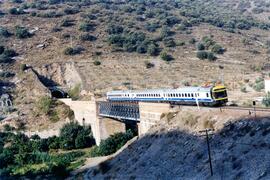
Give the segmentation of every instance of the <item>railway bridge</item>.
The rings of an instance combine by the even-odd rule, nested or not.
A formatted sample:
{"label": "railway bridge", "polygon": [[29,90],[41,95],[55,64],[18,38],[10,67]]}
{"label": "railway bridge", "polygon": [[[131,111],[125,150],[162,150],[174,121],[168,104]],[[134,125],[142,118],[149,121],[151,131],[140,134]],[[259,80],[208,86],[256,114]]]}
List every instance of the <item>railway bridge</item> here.
{"label": "railway bridge", "polygon": [[117,132],[125,132],[130,125],[136,125],[138,132],[138,136],[142,135],[147,132],[150,127],[155,124],[161,119],[161,115],[170,111],[170,104],[158,103],[151,103],[141,102],[137,103],[119,102],[95,101],[74,101],[69,98],[58,99],[63,102],[67,105],[74,111],[75,119],[79,124],[84,125],[90,125],[97,144],[99,145],[100,141]]}

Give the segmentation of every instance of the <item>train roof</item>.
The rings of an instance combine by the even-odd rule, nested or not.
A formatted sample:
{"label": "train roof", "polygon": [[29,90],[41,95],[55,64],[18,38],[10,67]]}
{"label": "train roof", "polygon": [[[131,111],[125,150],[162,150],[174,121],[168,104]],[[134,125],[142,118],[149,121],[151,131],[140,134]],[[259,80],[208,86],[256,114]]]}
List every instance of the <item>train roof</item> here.
{"label": "train roof", "polygon": [[178,92],[209,92],[213,86],[208,86],[210,87],[186,87],[174,89],[153,89],[137,90],[127,90],[111,91],[106,94],[114,94],[131,93],[161,93]]}

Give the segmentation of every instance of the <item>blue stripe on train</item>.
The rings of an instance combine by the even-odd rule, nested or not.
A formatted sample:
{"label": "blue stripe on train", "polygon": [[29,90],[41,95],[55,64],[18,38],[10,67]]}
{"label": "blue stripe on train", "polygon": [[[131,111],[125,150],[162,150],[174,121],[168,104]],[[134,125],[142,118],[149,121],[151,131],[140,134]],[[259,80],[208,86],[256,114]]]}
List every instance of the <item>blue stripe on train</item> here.
{"label": "blue stripe on train", "polygon": [[[166,98],[168,99],[160,98],[132,98],[134,99],[128,98],[108,98],[111,100],[116,100],[121,101],[125,100],[128,101],[183,101],[196,102],[196,99],[194,98]],[[198,99],[199,102],[213,102],[213,100],[211,99]]]}

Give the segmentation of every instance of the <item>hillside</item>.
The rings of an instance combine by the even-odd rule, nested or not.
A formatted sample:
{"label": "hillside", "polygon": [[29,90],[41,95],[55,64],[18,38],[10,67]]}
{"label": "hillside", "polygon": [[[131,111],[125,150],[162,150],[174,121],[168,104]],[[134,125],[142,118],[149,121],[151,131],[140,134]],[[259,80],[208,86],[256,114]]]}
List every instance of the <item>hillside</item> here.
{"label": "hillside", "polygon": [[[87,95],[93,94],[101,98],[108,90],[123,89],[135,89],[177,87],[190,85],[195,86],[204,84],[208,82],[213,83],[223,81],[231,92],[231,100],[242,100],[242,103],[250,104],[251,97],[262,96],[263,83],[262,78],[269,77],[269,15],[269,1],[265,0],[233,0],[220,1],[216,0],[181,0],[176,2],[171,0],[161,1],[121,1],[85,0],[81,1],[63,0],[26,1],[22,0],[1,0],[0,5],[0,54],[1,72],[0,77],[1,93],[10,93],[20,118],[27,120],[31,119],[46,118],[33,112],[40,96],[46,94],[49,89],[40,89],[40,79],[45,87],[60,86],[67,91],[72,89],[85,90]],[[25,82],[32,70],[39,77],[33,81]],[[81,96],[76,98],[87,99],[88,97]],[[32,94],[32,90],[37,93]]]}
{"label": "hillside", "polygon": [[[208,117],[211,123],[204,127],[202,121],[205,118],[202,112],[198,115],[181,113],[171,119],[163,121],[151,129],[149,133],[140,138],[115,157],[92,168],[84,175],[85,178],[104,179],[185,179],[269,179],[270,175],[269,166],[269,135],[269,118],[262,118],[255,120],[246,118],[237,120],[225,118],[212,114],[212,117]],[[216,130],[210,138],[211,155],[214,175],[211,178],[208,159],[206,139],[196,129],[200,129],[207,127],[215,127]],[[225,122],[222,126],[219,125]]]}

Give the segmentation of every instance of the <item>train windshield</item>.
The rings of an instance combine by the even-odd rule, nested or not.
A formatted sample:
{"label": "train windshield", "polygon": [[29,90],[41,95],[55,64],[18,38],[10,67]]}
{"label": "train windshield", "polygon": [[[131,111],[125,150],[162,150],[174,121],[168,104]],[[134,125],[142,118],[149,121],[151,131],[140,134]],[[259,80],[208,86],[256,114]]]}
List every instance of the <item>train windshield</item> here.
{"label": "train windshield", "polygon": [[214,92],[213,93],[214,98],[217,99],[222,98],[226,98],[227,97],[227,93],[225,89],[224,91]]}

